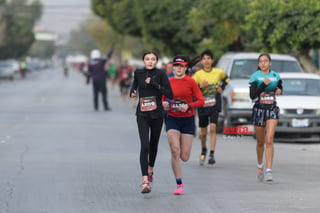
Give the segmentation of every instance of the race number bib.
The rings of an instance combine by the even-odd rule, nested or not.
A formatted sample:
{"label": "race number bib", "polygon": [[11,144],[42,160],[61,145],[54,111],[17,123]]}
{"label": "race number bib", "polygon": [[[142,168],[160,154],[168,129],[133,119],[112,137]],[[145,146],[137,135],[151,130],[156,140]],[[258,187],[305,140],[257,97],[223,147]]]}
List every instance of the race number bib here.
{"label": "race number bib", "polygon": [[270,92],[268,93],[262,92],[260,95],[259,99],[259,103],[262,104],[274,104],[275,102],[275,94],[274,92]]}
{"label": "race number bib", "polygon": [[154,96],[150,96],[148,97],[142,97],[139,99],[140,105],[140,110],[143,111],[152,111],[156,109],[157,109],[156,97]]}
{"label": "race number bib", "polygon": [[170,107],[172,112],[176,112],[178,111],[178,107],[184,104],[185,104],[187,103],[183,100],[179,99],[173,99],[175,100],[171,100],[171,104]]}
{"label": "race number bib", "polygon": [[215,95],[209,95],[204,97],[205,101],[204,99],[204,103],[203,107],[210,107],[215,105],[216,103]]}

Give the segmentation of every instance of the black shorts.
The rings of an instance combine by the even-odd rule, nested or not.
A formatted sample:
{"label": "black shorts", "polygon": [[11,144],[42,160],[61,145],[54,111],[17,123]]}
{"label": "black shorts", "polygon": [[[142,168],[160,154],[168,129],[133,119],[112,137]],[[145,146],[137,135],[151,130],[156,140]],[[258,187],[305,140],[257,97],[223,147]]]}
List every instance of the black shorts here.
{"label": "black shorts", "polygon": [[214,111],[209,115],[200,115],[198,116],[199,120],[199,126],[200,128],[204,128],[208,126],[210,121],[210,123],[214,123],[217,124],[218,120],[219,113],[218,111]]}
{"label": "black shorts", "polygon": [[256,126],[259,126],[264,127],[266,123],[266,120],[273,119],[279,119],[279,108],[278,106],[274,106],[270,108],[262,108],[254,106],[252,112],[252,124]]}

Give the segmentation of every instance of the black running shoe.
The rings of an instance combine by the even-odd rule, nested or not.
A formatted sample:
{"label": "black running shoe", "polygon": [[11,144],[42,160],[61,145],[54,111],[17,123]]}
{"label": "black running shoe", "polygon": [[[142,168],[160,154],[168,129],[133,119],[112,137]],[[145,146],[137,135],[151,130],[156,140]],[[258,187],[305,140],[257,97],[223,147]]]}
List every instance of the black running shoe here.
{"label": "black running shoe", "polygon": [[210,155],[209,157],[208,164],[211,164],[212,165],[216,163],[214,156],[215,155]]}

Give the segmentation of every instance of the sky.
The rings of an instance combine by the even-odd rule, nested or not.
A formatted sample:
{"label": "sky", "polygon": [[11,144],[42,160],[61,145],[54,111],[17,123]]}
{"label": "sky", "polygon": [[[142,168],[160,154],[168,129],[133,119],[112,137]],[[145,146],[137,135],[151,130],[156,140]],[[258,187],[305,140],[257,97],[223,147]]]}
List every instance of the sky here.
{"label": "sky", "polygon": [[41,18],[38,24],[37,23],[38,28],[58,34],[61,38],[67,38],[72,29],[77,29],[80,23],[93,13],[91,11],[90,0],[41,0],[43,7],[43,13]]}

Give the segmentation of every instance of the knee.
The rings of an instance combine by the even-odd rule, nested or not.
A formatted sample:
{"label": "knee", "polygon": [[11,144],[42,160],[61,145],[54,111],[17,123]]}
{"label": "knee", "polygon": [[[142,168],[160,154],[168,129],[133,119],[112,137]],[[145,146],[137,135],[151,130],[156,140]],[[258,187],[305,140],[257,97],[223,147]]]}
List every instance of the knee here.
{"label": "knee", "polygon": [[210,134],[215,134],[216,132],[216,126],[212,126],[210,129]]}
{"label": "knee", "polygon": [[266,146],[273,146],[273,138],[266,138],[266,142],[265,140]]}
{"label": "knee", "polygon": [[257,142],[257,146],[259,147],[263,147],[264,145],[264,140],[262,139],[258,139]]}
{"label": "knee", "polygon": [[183,153],[180,157],[183,162],[187,162],[189,159],[190,155],[183,155]]}
{"label": "knee", "polygon": [[212,134],[216,133],[216,124],[215,123],[211,123],[210,126],[210,133]]}
{"label": "knee", "polygon": [[207,131],[206,130],[202,130],[200,134],[201,137],[206,137],[207,135]]}
{"label": "knee", "polygon": [[143,146],[141,146],[140,152],[143,153],[148,153],[149,151],[149,146],[145,145]]}
{"label": "knee", "polygon": [[180,149],[177,147],[171,147],[171,149],[172,157],[177,160],[178,158],[179,160],[180,153]]}

